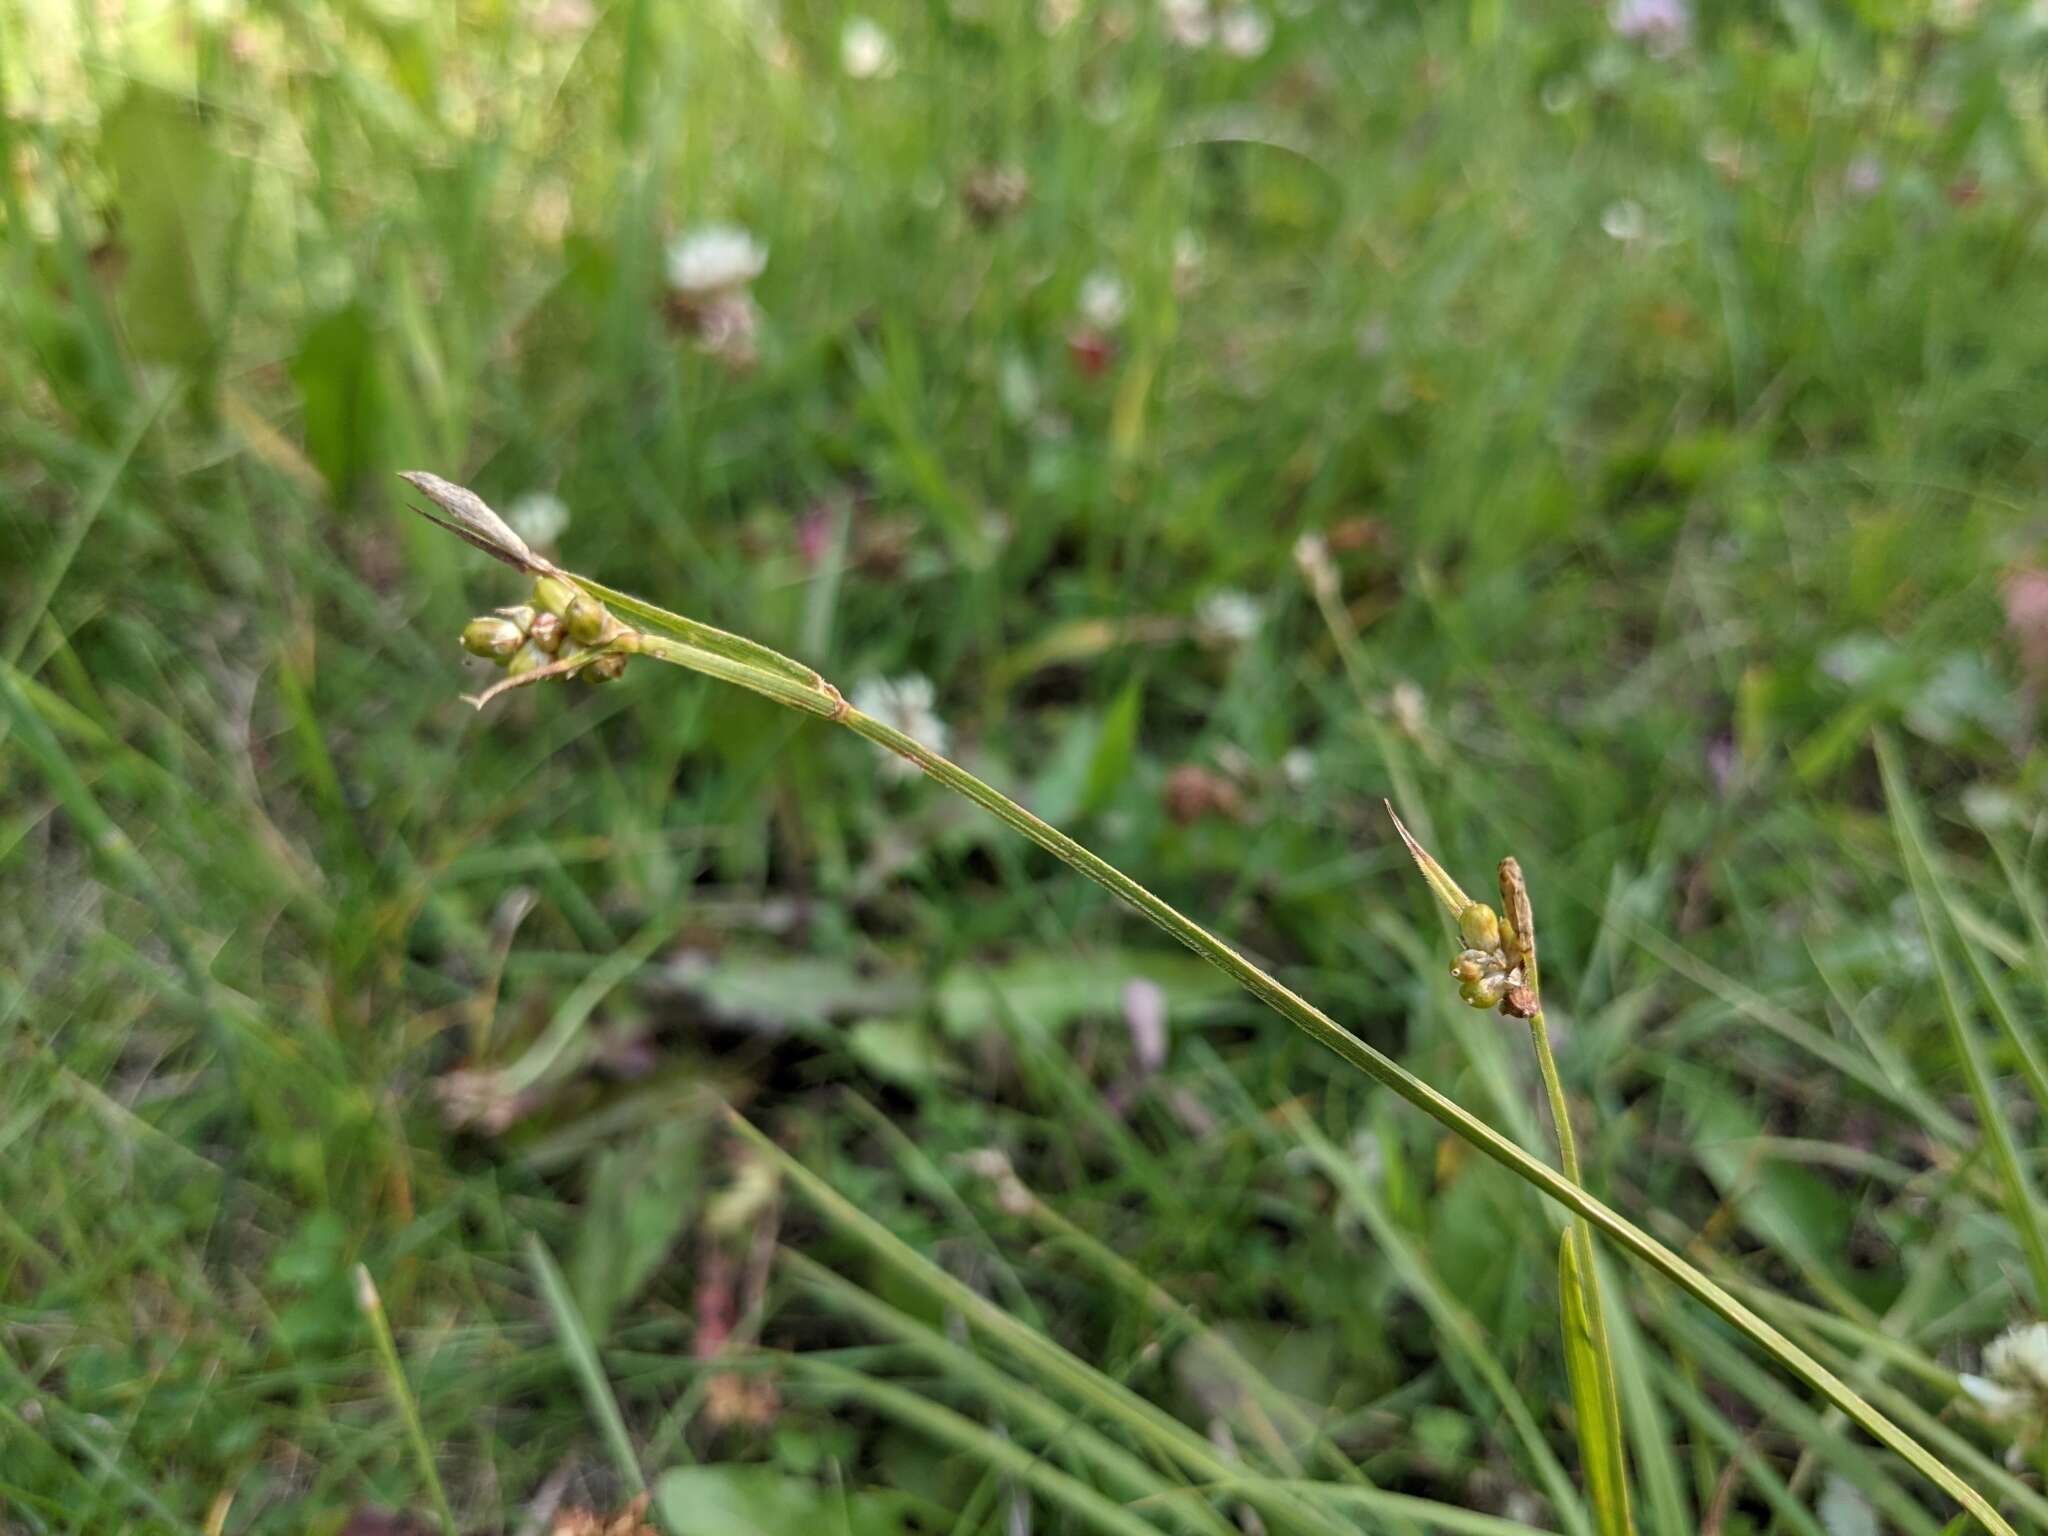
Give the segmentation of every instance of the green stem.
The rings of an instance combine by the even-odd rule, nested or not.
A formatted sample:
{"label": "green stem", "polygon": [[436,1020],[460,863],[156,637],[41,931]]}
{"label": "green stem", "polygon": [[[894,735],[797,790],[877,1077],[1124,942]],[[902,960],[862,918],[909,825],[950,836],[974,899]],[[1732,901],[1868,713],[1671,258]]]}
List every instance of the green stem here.
{"label": "green stem", "polygon": [[[1626,1530],[1633,1530],[1627,1489],[1623,1431],[1620,1420],[1618,1387],[1591,1227],[1583,1218],[1571,1222],[1568,1240],[1573,1246],[1595,1364],[1599,1374],[1600,1409],[1607,1422],[1599,1444],[1612,1449],[1615,1510],[1602,1512],[1603,1525],[1611,1515]],[[1539,1007],[1529,1019],[1530,1033],[1554,1122],[1562,1174],[1574,1186],[1583,1188],[1576,1136],[1543,1011]],[[1592,1437],[1582,1432],[1582,1451]]]}
{"label": "green stem", "polygon": [[457,1525],[435,1463],[433,1451],[407,1381],[380,1295],[366,1265],[358,1264],[353,1274],[359,1306],[369,1324],[385,1376],[419,1472],[428,1489],[444,1536],[455,1536]]}
{"label": "green stem", "polygon": [[1574,1185],[1583,1185],[1575,1135],[1543,1012],[1539,1008],[1529,1021],[1531,1036],[1555,1126],[1563,1175]]}
{"label": "green stem", "polygon": [[[1592,1225],[1738,1329],[1959,1503],[1988,1530],[2002,1536],[2018,1535],[1985,1498],[1807,1352],[1670,1248],[1357,1036],[1228,945],[1113,866],[964,769],[890,726],[848,706],[836,689],[784,657],[771,670],[735,653],[734,639],[636,601],[632,613],[645,621],[702,632],[704,643],[690,644],[644,633],[637,639],[639,653],[729,681],[786,705],[837,723],[920,767],[930,778],[968,799],[1132,908],[1228,976],[1317,1042],[1427,1114],[1482,1153]],[[586,591],[603,592],[574,575]]]}

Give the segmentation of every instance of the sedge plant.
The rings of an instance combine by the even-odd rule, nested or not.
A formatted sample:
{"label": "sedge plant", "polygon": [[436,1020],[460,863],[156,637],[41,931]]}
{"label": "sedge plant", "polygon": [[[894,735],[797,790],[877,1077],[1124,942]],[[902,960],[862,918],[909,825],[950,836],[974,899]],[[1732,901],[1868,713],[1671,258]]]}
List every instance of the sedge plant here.
{"label": "sedge plant", "polygon": [[[533,549],[473,491],[426,472],[403,475],[437,509],[422,516],[534,580],[529,602],[471,621],[461,635],[465,648],[503,666],[507,676],[469,700],[479,708],[509,690],[572,677],[599,684],[617,679],[636,658],[671,665],[734,685],[862,736],[973,803],[1155,924],[1325,1048],[1397,1095],[1571,1214],[1561,1261],[1568,1351],[1579,1355],[1572,1371],[1582,1437],[1613,1425],[1612,1384],[1590,1241],[1573,1233],[1596,1229],[1621,1251],[1675,1283],[1959,1504],[1984,1529],[2005,1536],[2018,1533],[1979,1490],[1805,1349],[1701,1269],[1588,1191],[1580,1181],[1563,1095],[1541,1017],[1533,928],[1516,866],[1506,915],[1489,928],[1467,897],[1417,848],[1426,878],[1456,916],[1470,956],[1461,952],[1456,975],[1469,1000],[1528,1018],[1560,1138],[1562,1170],[1551,1166],[1374,1047],[1146,887],[956,763],[854,705],[817,671],[764,645],[646,602],[561,567]],[[1589,1494],[1627,1522],[1618,1427],[1589,1477]],[[1620,1479],[1602,1498],[1602,1477]]]}
{"label": "sedge plant", "polygon": [[[1454,921],[1462,948],[1450,967],[1461,1002],[1526,1022],[1555,1127],[1561,1172],[1574,1186],[1584,1187],[1574,1129],[1542,1006],[1533,906],[1519,861],[1510,855],[1498,867],[1501,910],[1471,899],[1412,835],[1388,803],[1388,815],[1428,885]],[[1633,1530],[1618,1392],[1590,1225],[1579,1216],[1567,1222],[1559,1253],[1560,1297],[1567,1367],[1576,1411],[1587,1492],[1604,1536],[1627,1536]]]}

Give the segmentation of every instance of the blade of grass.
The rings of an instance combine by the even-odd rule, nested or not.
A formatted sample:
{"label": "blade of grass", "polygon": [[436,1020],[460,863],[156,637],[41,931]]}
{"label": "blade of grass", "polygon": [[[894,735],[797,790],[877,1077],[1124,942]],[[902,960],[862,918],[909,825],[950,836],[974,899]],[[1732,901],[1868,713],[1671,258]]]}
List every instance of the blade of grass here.
{"label": "blade of grass", "polygon": [[356,1300],[370,1327],[389,1392],[400,1415],[419,1473],[429,1492],[444,1536],[453,1536],[457,1528],[414,1398],[411,1393],[378,1289],[366,1265],[358,1264],[354,1272]]}
{"label": "blade of grass", "polygon": [[[730,1128],[771,1161],[818,1212],[897,1272],[958,1312],[969,1326],[1002,1344],[1024,1363],[1156,1452],[1203,1479],[1241,1479],[1242,1469],[1230,1463],[1201,1435],[1009,1314],[926,1258],[735,1112],[727,1110]],[[1290,1496],[1275,1495],[1267,1511],[1307,1530],[1333,1530],[1331,1523]]]}
{"label": "blade of grass", "polygon": [[1296,1143],[1307,1150],[1333,1186],[1341,1202],[1361,1219],[1374,1243],[1387,1255],[1402,1283],[1428,1313],[1442,1337],[1461,1353],[1493,1395],[1528,1456],[1535,1475],[1570,1531],[1590,1536],[1593,1525],[1579,1492],[1549,1444],[1522,1394],[1491,1350],[1480,1324],[1444,1287],[1425,1260],[1395,1224],[1355,1162],[1329,1141],[1298,1107],[1288,1106],[1283,1112]]}
{"label": "blade of grass", "polygon": [[1559,1281],[1566,1364],[1577,1420],[1577,1429],[1587,1493],[1603,1536],[1624,1536],[1631,1528],[1625,1464],[1618,1433],[1619,1415],[1616,1389],[1608,1356],[1597,1340],[1595,1314],[1599,1304],[1580,1267],[1589,1254],[1582,1225],[1575,1223],[1559,1238]]}
{"label": "blade of grass", "polygon": [[978,778],[899,730],[850,707],[830,683],[803,684],[789,670],[817,675],[784,658],[774,670],[732,661],[695,647],[642,636],[639,653],[710,675],[843,726],[917,767],[933,780],[974,803],[1122,901],[1226,974],[1310,1037],[1435,1119],[1473,1147],[1604,1232],[1608,1237],[1701,1301],[1953,1498],[1997,1536],[2018,1536],[1983,1496],[1798,1346],[1686,1260],[1353,1033],[1148,889]]}
{"label": "blade of grass", "polygon": [[[1620,1399],[1633,1435],[1629,1445],[1653,1531],[1681,1531],[1694,1529],[1698,1523],[1688,1498],[1677,1455],[1678,1442],[1665,1415],[1648,1368],[1648,1352],[1641,1327],[1629,1306],[1613,1305],[1606,1310]],[[1606,1296],[1623,1294],[1614,1288],[1607,1256],[1596,1252]]]}
{"label": "blade of grass", "polygon": [[1157,1528],[1078,1479],[1050,1465],[1041,1456],[928,1399],[899,1386],[813,1356],[799,1354],[782,1357],[793,1374],[808,1377],[944,1444],[976,1457],[1025,1484],[1090,1527],[1113,1536],[1157,1536]]}
{"label": "blade of grass", "polygon": [[1914,1536],[1935,1536],[1939,1523],[1891,1477],[1878,1460],[1863,1454],[1851,1439],[1829,1431],[1823,1416],[1789,1392],[1697,1316],[1674,1311],[1659,1319],[1675,1352],[1689,1352],[1708,1371],[1794,1437],[1803,1448],[1816,1452],[1826,1464],[1860,1488],[1895,1525]]}
{"label": "blade of grass", "polygon": [[1074,1250],[1105,1273],[1118,1289],[1198,1343],[1208,1358],[1237,1384],[1254,1414],[1253,1433],[1276,1465],[1292,1476],[1299,1476],[1300,1466],[1274,1422],[1283,1420],[1288,1434],[1322,1449],[1337,1475],[1356,1481],[1363,1475],[1327,1438],[1295,1401],[1275,1387],[1222,1333],[1207,1326],[1197,1313],[1097,1238],[1088,1233],[1028,1188],[1022,1189],[1030,1205],[1025,1215],[1061,1244]]}
{"label": "blade of grass", "polygon": [[594,1343],[570,1293],[564,1276],[537,1233],[528,1233],[524,1244],[527,1264],[534,1277],[565,1356],[580,1385],[620,1476],[637,1493],[647,1492],[646,1480]]}
{"label": "blade of grass", "polygon": [[1719,1446],[1743,1471],[1751,1485],[1784,1523],[1803,1536],[1830,1536],[1814,1514],[1792,1494],[1784,1479],[1743,1435],[1711,1403],[1700,1389],[1674,1365],[1660,1361],[1657,1367],[1663,1394],[1678,1410],[1681,1417],[1691,1422],[1705,1439]]}
{"label": "blade of grass", "polygon": [[[1339,1508],[1355,1508],[1391,1519],[1400,1519],[1455,1536],[1550,1536],[1539,1529],[1515,1520],[1473,1511],[1412,1495],[1356,1485],[1293,1481],[1262,1485],[1287,1488]],[[1203,1491],[1228,1493],[1237,1491],[1237,1485],[1226,1483],[1208,1485]]]}
{"label": "blade of grass", "polygon": [[[809,1292],[829,1306],[902,1343],[928,1361],[947,1380],[976,1395],[1015,1424],[1029,1429],[1036,1444],[1069,1447],[1077,1457],[1097,1469],[1120,1496],[1131,1501],[1171,1490],[1176,1486],[1072,1412],[1008,1375],[969,1350],[794,1250],[780,1249],[777,1258]],[[1234,1528],[1208,1505],[1180,1512],[1184,1525],[1220,1536],[1229,1536]]]}
{"label": "blade of grass", "polygon": [[[1982,1045],[1967,1013],[1947,952],[1943,927],[1953,928],[1953,909],[1924,831],[1917,802],[1905,780],[1895,745],[1881,733],[1875,747],[1894,833],[1900,847],[1923,930],[1949,1036],[2003,1185],[2007,1215],[2020,1241],[2034,1283],[2036,1306],[2048,1305],[2048,1232],[2015,1136],[1986,1063]],[[1967,952],[1971,945],[1957,933],[1957,940]]]}

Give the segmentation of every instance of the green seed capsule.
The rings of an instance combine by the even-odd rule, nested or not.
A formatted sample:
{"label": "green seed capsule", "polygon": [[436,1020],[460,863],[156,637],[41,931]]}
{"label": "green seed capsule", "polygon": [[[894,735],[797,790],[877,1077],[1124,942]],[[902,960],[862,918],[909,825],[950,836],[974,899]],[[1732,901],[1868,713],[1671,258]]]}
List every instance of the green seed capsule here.
{"label": "green seed capsule", "polygon": [[510,619],[499,617],[478,617],[467,624],[461,633],[461,645],[470,653],[502,664],[510,659],[526,638],[519,626]]}
{"label": "green seed capsule", "polygon": [[552,612],[543,612],[536,617],[530,632],[530,639],[539,649],[552,655],[559,650],[564,636],[564,622]]}
{"label": "green seed capsule", "polygon": [[519,676],[535,670],[545,663],[547,658],[533,644],[529,643],[522,646],[511,658],[507,666],[508,675]]}
{"label": "green seed capsule", "polygon": [[598,658],[582,669],[578,675],[592,685],[614,681],[622,677],[626,668],[627,657],[617,654],[608,654]]}
{"label": "green seed capsule", "polygon": [[1472,981],[1461,983],[1459,990],[1460,998],[1474,1008],[1485,1010],[1498,1006],[1509,990],[1509,979],[1505,973],[1493,972]]}
{"label": "green seed capsule", "polygon": [[536,580],[532,595],[534,604],[545,612],[560,617],[578,594],[567,582],[550,575],[543,575]]}
{"label": "green seed capsule", "polygon": [[563,611],[563,618],[571,638],[584,645],[595,645],[603,636],[608,615],[601,605],[579,592],[572,597]]}
{"label": "green seed capsule", "polygon": [[1497,913],[1487,905],[1475,902],[1468,905],[1459,913],[1458,925],[1467,948],[1489,951],[1499,948],[1501,924]]}

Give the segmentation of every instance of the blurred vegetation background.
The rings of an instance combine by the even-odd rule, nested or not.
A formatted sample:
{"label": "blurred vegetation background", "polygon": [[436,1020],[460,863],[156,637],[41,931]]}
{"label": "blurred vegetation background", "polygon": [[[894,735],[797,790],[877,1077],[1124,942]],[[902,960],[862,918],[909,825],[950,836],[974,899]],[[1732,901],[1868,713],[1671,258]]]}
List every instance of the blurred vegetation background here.
{"label": "blurred vegetation background", "polygon": [[[2041,689],[2048,684],[2046,20],[2038,6],[1328,0],[464,0],[29,0],[0,14],[0,1528],[12,1532],[386,1532],[436,1528],[435,1500],[350,1276],[370,1273],[459,1529],[548,1531],[654,1481],[671,1532],[1173,1530],[1241,1516],[1133,1404],[1154,1403],[1231,1469],[1369,1484],[1548,1529],[1587,1530],[1556,1324],[1556,1215],[1051,862],[837,732],[651,666],[606,689],[527,690],[477,716],[456,631],[518,585],[409,514],[401,467],[469,483],[576,570],[787,650],[902,714],[1534,1151],[1550,1143],[1526,1040],[1451,996],[1444,933],[1380,811],[1387,796],[1472,889],[1511,851],[1534,887],[1551,1012],[1593,1188],[1759,1304],[2030,1527],[2048,1529],[2038,1473],[1957,1386],[2000,1330],[2038,1316],[2043,1000]],[[1645,1531],[1939,1532],[1940,1502],[1669,1290],[1614,1269],[1623,1388]],[[1078,1379],[961,1317],[969,1294],[1087,1363]],[[852,1203],[835,1214],[717,1115],[723,1099]],[[1330,1504],[1332,1529],[1415,1530],[1416,1512]]]}

